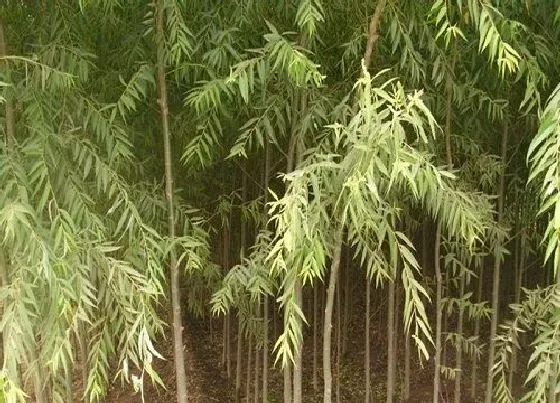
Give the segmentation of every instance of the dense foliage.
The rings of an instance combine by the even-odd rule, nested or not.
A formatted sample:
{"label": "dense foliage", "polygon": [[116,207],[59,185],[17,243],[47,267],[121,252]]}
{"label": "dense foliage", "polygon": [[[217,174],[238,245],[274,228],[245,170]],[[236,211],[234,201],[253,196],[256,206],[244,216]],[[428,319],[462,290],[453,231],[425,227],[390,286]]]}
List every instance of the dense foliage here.
{"label": "dense foliage", "polygon": [[[302,290],[326,285],[324,355],[330,357],[330,318],[342,249],[350,250],[349,265],[379,287],[388,286],[389,322],[394,320],[395,284],[403,290],[400,322],[387,327],[414,341],[421,362],[435,362],[434,402],[438,402],[439,375],[456,378],[455,400],[459,402],[463,351],[473,363],[473,381],[481,354],[489,356],[486,401],[513,402],[512,377],[518,351],[529,353],[522,401],[553,401],[560,396],[560,269],[560,1],[442,0],[403,2],[397,0],[197,1],[168,0],[153,2],[106,0],[52,1],[4,1],[0,6],[0,330],[3,338],[0,395],[7,401],[66,401],[76,362],[81,366],[84,400],[99,401],[106,395],[109,381],[117,373],[141,390],[148,376],[161,383],[151,363],[161,357],[154,347],[178,302],[196,316],[218,315],[238,318],[240,331],[268,357],[269,311],[281,312],[283,325],[279,337],[273,341],[276,362],[294,382],[284,384],[296,403],[300,403],[303,331],[310,318],[304,314]],[[326,402],[330,402],[330,360],[323,364]],[[447,343],[458,352],[454,363],[439,361]],[[183,300],[173,293],[175,268],[180,269]],[[457,318],[457,329],[446,329],[441,316]],[[422,248],[430,249],[431,261],[419,259]],[[395,386],[388,383],[387,401],[392,401]],[[389,342],[388,379],[394,356]],[[482,288],[485,279],[494,285],[491,293]],[[493,277],[484,272],[484,265],[494,267]]]}

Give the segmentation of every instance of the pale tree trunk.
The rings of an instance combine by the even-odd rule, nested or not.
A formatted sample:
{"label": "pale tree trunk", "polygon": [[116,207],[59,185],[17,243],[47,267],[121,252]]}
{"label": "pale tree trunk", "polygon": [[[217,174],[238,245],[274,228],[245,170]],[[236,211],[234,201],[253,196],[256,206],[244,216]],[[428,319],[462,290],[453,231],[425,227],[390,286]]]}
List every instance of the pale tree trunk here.
{"label": "pale tree trunk", "polygon": [[[501,268],[501,259],[497,250],[501,245],[497,242],[494,259],[492,298],[492,309],[488,361],[487,384],[485,398],[485,403],[492,403],[493,399],[493,385],[492,368],[494,363],[495,349],[495,339],[497,332],[498,321],[499,301],[500,274]],[[501,160],[504,165],[503,169],[500,175],[498,193],[498,215],[497,219],[498,223],[502,222],[504,206],[505,176],[507,160],[508,128],[507,120],[504,125],[501,148]]]}
{"label": "pale tree trunk", "polygon": [[[520,301],[522,268],[524,265],[525,241],[524,228],[519,236],[515,239],[515,273],[514,296],[514,304],[518,304]],[[511,360],[509,368],[508,381],[508,387],[510,391],[512,391],[514,374],[517,370],[517,346],[512,345]]]}
{"label": "pale tree trunk", "polygon": [[[293,391],[293,403],[303,403],[302,385],[303,375],[303,335],[300,343],[296,346],[296,350],[294,356]],[[304,142],[303,133],[295,134],[291,137],[295,139],[295,157],[296,167],[302,162],[304,149]],[[295,293],[297,305],[301,311],[303,310],[302,287],[302,282],[298,272],[295,282]],[[300,102],[301,102],[300,113],[302,116],[305,112],[307,107],[307,99],[306,94],[302,91]],[[302,320],[297,316],[298,327],[301,329],[303,325]]]}
{"label": "pale tree trunk", "polygon": [[[476,385],[477,381],[478,359],[475,354],[472,361],[471,378],[471,397],[474,399],[476,396],[477,389]],[[481,302],[482,298],[482,290],[484,271],[484,263],[480,269],[478,281],[477,295],[476,299],[477,303]],[[481,321],[478,316],[475,320],[474,332],[474,336],[477,340],[480,335],[480,325]]]}
{"label": "pale tree trunk", "polygon": [[45,386],[46,380],[43,374],[40,361],[38,359],[35,349],[32,347],[28,352],[29,360],[28,367],[32,369],[33,387],[34,387],[35,403],[48,403],[45,395]]}
{"label": "pale tree trunk", "polygon": [[405,336],[405,359],[404,357],[405,363],[404,373],[403,388],[403,397],[405,401],[408,401],[410,397],[410,368],[411,350],[410,352],[411,342],[410,337],[408,333],[405,333],[404,338]]}
{"label": "pale tree trunk", "polygon": [[[462,368],[462,344],[460,342],[456,349],[456,369],[455,380],[454,403],[461,403],[461,390]],[[461,337],[463,334],[463,330],[464,310],[461,305],[459,308],[459,314],[457,328],[457,332]],[[463,296],[465,291],[465,275],[463,274],[460,279],[460,296]]]}
{"label": "pale tree trunk", "polygon": [[284,403],[293,403],[292,396],[292,367],[291,362],[289,362],[285,365],[283,374],[284,378]]}
{"label": "pale tree trunk", "polygon": [[241,400],[241,383],[242,361],[242,326],[240,317],[238,317],[237,345],[236,362],[236,370],[235,399],[236,403],[239,403]]}
{"label": "pale tree trunk", "polygon": [[388,311],[387,328],[387,338],[388,342],[387,351],[387,363],[386,402],[388,403],[392,403],[394,398],[395,381],[394,377],[395,359],[395,348],[394,344],[395,338],[394,334],[395,318],[395,287],[396,275],[392,275],[388,285],[388,300],[387,307]]}
{"label": "pale tree trunk", "polygon": [[439,403],[440,383],[441,348],[442,310],[442,279],[440,259],[441,235],[441,221],[439,221],[437,227],[435,239],[435,251],[434,255],[435,262],[436,284],[436,339],[435,344],[434,367],[433,398],[433,403]]}
{"label": "pale tree trunk", "polygon": [[248,336],[247,358],[247,364],[246,385],[246,402],[248,403],[250,401],[251,383],[251,377],[252,355],[252,351],[253,353],[252,344],[252,340],[253,338],[249,331]]}
{"label": "pale tree trunk", "polygon": [[316,393],[318,389],[317,370],[317,336],[318,306],[317,289],[317,285],[314,285],[313,288],[313,388]]}
{"label": "pale tree trunk", "polygon": [[[341,305],[341,287],[339,286],[336,290],[336,314],[337,330],[336,334],[337,346],[337,353],[336,370],[337,374],[336,379],[336,402],[340,403],[340,387],[341,375],[340,371],[341,357],[341,351],[342,347],[341,342],[341,311],[340,313]],[[338,274],[339,278],[338,282],[341,284],[341,276],[340,270]]]}
{"label": "pale tree trunk", "polygon": [[[254,403],[258,403],[259,397],[259,393],[260,377],[259,379],[260,371],[260,350],[259,346],[257,342],[255,342],[255,354],[254,377]],[[260,301],[258,301],[257,312],[257,317],[261,317],[261,308]]]}
{"label": "pale tree trunk", "polygon": [[[169,231],[169,238],[173,240],[175,236],[175,218],[173,200],[173,175],[171,149],[171,134],[169,130],[169,121],[167,105],[167,84],[165,80],[165,41],[164,0],[156,0],[156,32],[157,54],[157,82],[159,98],[158,102],[161,110],[161,128],[163,139],[165,166],[165,194],[167,201],[167,208]],[[185,358],[183,348],[183,326],[181,310],[181,304],[180,271],[177,265],[177,258],[174,247],[170,252],[171,302],[173,313],[173,355],[175,362],[175,372],[178,403],[187,403],[187,376],[185,370]]]}
{"label": "pale tree trunk", "polygon": [[[436,232],[435,249],[436,288],[436,350],[434,359],[435,363],[435,370],[433,394],[433,399],[434,403],[439,401],[441,371],[442,361],[446,360],[446,345],[443,346],[443,360],[441,355],[442,347],[442,333],[447,327],[447,314],[445,317],[445,323],[442,327],[442,299],[443,295],[442,288],[441,257],[440,258],[441,246],[441,240],[442,222],[439,218]],[[451,128],[452,108],[452,99],[453,93],[452,82],[455,60],[454,54],[450,71],[447,72],[446,93],[446,112],[444,133],[445,131],[446,159],[448,169],[453,169]],[[446,275],[445,282],[447,291],[448,276]]]}
{"label": "pale tree trunk", "polygon": [[341,254],[341,250],[343,239],[343,228],[338,228],[335,238],[334,248],[326,300],[325,307],[325,314],[323,326],[323,364],[324,388],[323,403],[332,403],[332,378],[331,355],[331,343],[332,321],[332,316],[337,276],[340,264]]}
{"label": "pale tree trunk", "polygon": [[[265,294],[263,304],[263,351],[262,396],[263,403],[268,403],[268,375],[269,367],[268,369],[269,345],[268,347],[269,339],[268,331],[269,329],[269,296]],[[265,224],[265,228],[267,227],[268,219],[268,210],[267,206],[268,200],[268,196],[270,161],[270,147],[268,143],[265,143],[265,155],[264,178],[264,204]]]}
{"label": "pale tree trunk", "polygon": [[[242,326],[240,317],[238,314],[237,348],[236,359],[236,402],[240,402],[241,398],[241,383],[242,361]],[[243,264],[245,257],[247,230],[247,224],[242,215],[240,215],[240,260]],[[244,204],[247,199],[247,174],[243,171],[242,176],[241,203]]]}
{"label": "pale tree trunk", "polygon": [[[303,339],[296,348],[294,356],[295,365],[294,363],[293,382],[293,403],[302,403],[302,399],[303,397],[302,393],[303,363],[302,357],[303,343]],[[303,305],[302,302],[302,287],[301,280],[298,275],[295,286],[296,300],[297,306],[301,309]],[[301,320],[298,320],[300,328],[302,325]]]}
{"label": "pale tree trunk", "polygon": [[[159,97],[158,101],[161,111],[161,122],[164,145],[165,179],[165,185],[168,213],[169,237],[172,241],[175,237],[175,223],[174,214],[172,156],[171,145],[171,134],[169,128],[168,115],[167,94],[165,72],[165,46],[164,0],[156,0],[156,7],[157,78],[158,93]],[[187,391],[187,383],[185,367],[182,335],[183,331],[181,307],[180,282],[180,272],[177,262],[175,249],[173,247],[170,252],[170,275],[171,295],[173,318],[173,342],[176,382],[176,395],[178,403],[187,403],[188,398]]]}
{"label": "pale tree trunk", "polygon": [[[283,373],[284,379],[284,403],[293,403],[293,393],[294,380],[292,378],[292,364],[289,360],[284,367]],[[294,160],[296,152],[296,144],[298,140],[296,135],[293,132],[289,144],[288,148],[287,161],[287,167],[286,172],[289,173],[293,171],[294,167]],[[296,346],[296,350],[294,353],[294,359],[296,367],[298,362],[301,358],[298,353],[299,349],[299,346]],[[297,109],[297,104],[294,100],[293,104],[292,112],[295,116]],[[297,300],[297,283],[295,292]]]}
{"label": "pale tree trunk", "polygon": [[[366,47],[363,60],[365,68],[368,69],[371,63],[374,45],[377,41],[379,36],[378,32],[380,23],[381,15],[385,6],[386,0],[380,0],[376,3],[376,7],[369,23]],[[371,397],[370,378],[370,297],[371,287],[369,278],[366,275],[366,292],[367,296],[366,309],[366,356],[365,360],[366,382],[366,403],[369,403]]]}

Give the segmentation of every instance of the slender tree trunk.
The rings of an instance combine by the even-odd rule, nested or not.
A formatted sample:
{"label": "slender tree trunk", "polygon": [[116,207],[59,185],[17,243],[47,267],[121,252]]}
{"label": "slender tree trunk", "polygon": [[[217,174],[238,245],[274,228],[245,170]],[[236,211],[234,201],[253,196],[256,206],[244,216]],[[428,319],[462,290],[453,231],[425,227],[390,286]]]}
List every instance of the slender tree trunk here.
{"label": "slender tree trunk", "polygon": [[263,403],[268,403],[268,379],[269,365],[268,361],[269,353],[269,348],[268,344],[269,340],[268,332],[269,328],[269,312],[268,314],[269,306],[268,302],[269,298],[267,294],[264,297],[264,306],[263,308],[264,312],[263,323],[264,321],[263,348],[263,354],[262,393],[262,399]]}
{"label": "slender tree trunk", "polygon": [[226,317],[226,366],[228,382],[232,377],[232,364],[231,366],[232,356],[231,352],[232,348],[231,344],[232,336],[232,331],[231,316],[229,313]]}
{"label": "slender tree trunk", "polygon": [[[525,240],[524,229],[518,238],[516,238],[515,255],[515,277],[514,304],[518,304],[520,301],[522,271],[522,267],[524,266],[525,246]],[[514,374],[517,369],[517,346],[512,346],[511,360],[509,369],[508,380],[508,389],[512,391]]]}
{"label": "slender tree trunk", "polygon": [[[158,102],[161,110],[161,121],[164,144],[165,176],[165,183],[168,212],[169,238],[173,240],[175,236],[175,223],[174,214],[172,156],[171,145],[171,134],[169,129],[167,95],[165,72],[165,45],[164,40],[165,36],[164,9],[164,0],[156,0],[156,32],[157,54],[157,82],[159,98]],[[183,329],[181,307],[180,282],[180,273],[174,248],[170,252],[170,268],[173,320],[173,341],[176,382],[176,394],[178,403],[187,403],[187,383],[184,359],[183,341],[182,336]]]}
{"label": "slender tree trunk", "polygon": [[346,250],[346,261],[347,263],[345,271],[344,298],[344,311],[343,315],[342,336],[342,354],[343,358],[346,355],[348,342],[349,322],[351,300],[350,283],[351,262],[350,251],[350,246]]}
{"label": "slender tree trunk", "polygon": [[[269,299],[268,295],[265,295],[263,305],[263,358],[262,391],[262,399],[263,403],[268,403],[268,376],[269,366],[268,361],[269,353],[268,349],[269,337],[268,333],[269,329]],[[267,228],[268,218],[268,206],[267,208],[269,190],[270,152],[270,147],[268,143],[265,143],[264,189],[264,204],[265,228]]]}
{"label": "slender tree trunk", "polygon": [[[455,380],[454,403],[461,403],[461,390],[462,368],[462,345],[460,342],[458,346],[456,346],[456,369]],[[461,336],[463,336],[463,326],[464,310],[462,304],[459,308],[459,315],[457,327],[457,333]],[[465,276],[466,275],[462,274],[460,280],[460,296],[463,297],[465,290]]]}
{"label": "slender tree trunk", "polygon": [[[241,397],[241,383],[242,361],[242,326],[240,317],[238,314],[238,322],[236,364],[236,401],[240,403]],[[240,215],[240,261],[243,262],[245,258],[245,254],[247,233],[247,224],[241,213]],[[247,200],[247,174],[243,171],[242,176],[241,203],[244,204]]]}
{"label": "slender tree trunk", "polygon": [[32,369],[32,375],[34,391],[35,399],[35,403],[46,403],[47,401],[45,394],[45,387],[44,389],[46,379],[45,378],[42,371],[41,364],[38,360],[37,354],[34,347],[31,347],[28,351],[29,358],[28,367]]}
{"label": "slender tree trunk", "polygon": [[365,403],[371,403],[371,391],[370,370],[371,366],[370,361],[370,329],[371,293],[371,283],[369,278],[366,273],[366,313],[365,336],[365,343],[366,347],[365,358],[365,382],[366,398]]}
{"label": "slender tree trunk", "polygon": [[410,372],[411,346],[411,342],[409,334],[405,332],[405,356],[404,360],[405,360],[403,393],[403,397],[405,401],[408,401],[410,397]]}
{"label": "slender tree trunk", "polygon": [[[493,397],[493,379],[492,368],[494,363],[495,349],[495,338],[497,333],[499,306],[499,292],[500,282],[501,258],[498,253],[499,245],[497,245],[495,252],[493,274],[492,303],[492,309],[490,335],[488,361],[487,384],[485,398],[485,403],[492,403]],[[498,194],[498,223],[502,222],[504,206],[505,176],[507,160],[508,128],[508,124],[506,121],[502,135],[501,154],[501,160],[504,165],[503,169],[500,175]]]}
{"label": "slender tree trunk", "polygon": [[237,344],[236,361],[236,368],[235,399],[236,403],[241,402],[241,382],[242,374],[241,376],[242,368],[242,325],[240,317],[238,316]]}
{"label": "slender tree trunk", "polygon": [[435,257],[436,287],[436,339],[435,344],[434,367],[433,398],[433,403],[439,403],[440,383],[441,348],[442,310],[442,279],[440,259],[441,235],[441,222],[438,222],[436,233],[435,246]]}
{"label": "slender tree trunk", "polygon": [[[302,403],[302,399],[303,397],[302,393],[303,363],[302,357],[303,343],[303,339],[296,347],[294,357],[295,365],[294,363],[293,384],[293,403]],[[298,277],[296,280],[295,291],[296,299],[298,307],[302,308],[302,287],[301,280],[298,275]],[[301,319],[299,325],[302,326]]]}
{"label": "slender tree trunk", "polygon": [[[300,342],[296,347],[296,350],[294,356],[294,362],[293,399],[293,403],[303,403],[302,385],[303,375],[303,336]],[[301,163],[303,158],[304,144],[303,134],[295,134],[292,136],[295,140],[295,157],[296,167]],[[301,310],[303,309],[302,286],[302,282],[298,272],[295,282],[295,293],[297,305]],[[300,100],[301,104],[300,110],[303,115],[307,105],[307,99],[306,94],[302,91]],[[297,316],[298,325],[301,329],[303,325],[301,319]]]}
{"label": "slender tree trunk", "polygon": [[392,403],[394,398],[395,382],[394,376],[395,360],[395,348],[394,344],[395,338],[394,334],[395,318],[395,286],[396,276],[392,276],[393,278],[389,281],[388,288],[388,300],[387,307],[388,311],[387,330],[387,338],[388,342],[387,351],[388,356],[387,359],[387,372],[386,395],[387,393],[386,402],[388,403]]}
{"label": "slender tree trunk", "polygon": [[[471,378],[471,396],[473,399],[476,397],[477,387],[476,389],[477,377],[478,363],[478,359],[475,354],[472,361]],[[477,297],[476,299],[477,303],[481,302],[482,298],[482,290],[484,271],[484,265],[481,265],[478,281]],[[475,318],[474,335],[477,341],[480,334],[480,317]]]}
{"label": "slender tree trunk", "polygon": [[284,376],[284,403],[293,403],[292,396],[292,366],[290,362],[285,365],[283,374]]}
{"label": "slender tree trunk", "polygon": [[252,356],[253,350],[252,346],[252,342],[253,338],[249,332],[248,337],[247,358],[247,362],[246,385],[246,403],[250,402],[251,392],[251,376]]}
{"label": "slender tree trunk", "polygon": [[222,369],[225,368],[226,364],[227,343],[227,314],[223,316],[222,327],[222,348],[221,361],[221,365]]}
{"label": "slender tree trunk", "polygon": [[339,228],[335,237],[335,241],[328,288],[325,309],[325,315],[323,327],[323,335],[324,339],[323,344],[323,363],[324,385],[324,395],[323,399],[324,403],[332,403],[332,378],[331,355],[331,343],[332,317],[337,275],[339,269],[341,256],[341,250],[343,238],[343,229]]}
{"label": "slender tree trunk", "polygon": [[74,402],[73,391],[73,379],[72,375],[73,371],[73,363],[71,360],[68,364],[68,370],[65,374],[65,383],[66,399],[66,403],[72,403]]}
{"label": "slender tree trunk", "polygon": [[[340,403],[340,389],[341,375],[340,371],[341,365],[341,353],[342,349],[341,336],[341,287],[339,286],[336,290],[336,307],[337,337],[336,336],[337,344],[337,353],[336,370],[337,374],[336,379],[336,402]],[[339,284],[341,284],[341,276],[340,270],[338,274],[339,278]]]}
{"label": "slender tree trunk", "polygon": [[[284,368],[284,403],[293,403],[292,400],[293,385],[294,381],[292,378],[292,366],[289,361]],[[289,144],[288,148],[287,161],[287,173],[293,172],[294,167],[294,161],[296,150],[296,144],[298,140],[296,135],[293,132]],[[294,360],[297,367],[299,359],[300,362],[300,356],[298,357],[299,346],[297,346],[296,351],[294,355],[296,356]],[[293,115],[295,115],[297,108],[297,104],[294,100],[292,111]],[[295,292],[297,300],[297,283]]]}
{"label": "slender tree trunk", "polygon": [[[259,379],[260,371],[260,351],[259,344],[255,341],[255,348],[254,379],[254,403],[258,403],[259,397],[259,393],[260,377]],[[260,301],[258,301],[257,312],[257,317],[261,317],[261,310]]]}
{"label": "slender tree trunk", "polygon": [[313,288],[313,388],[316,393],[318,389],[317,372],[317,332],[318,310],[317,285],[314,285]]}

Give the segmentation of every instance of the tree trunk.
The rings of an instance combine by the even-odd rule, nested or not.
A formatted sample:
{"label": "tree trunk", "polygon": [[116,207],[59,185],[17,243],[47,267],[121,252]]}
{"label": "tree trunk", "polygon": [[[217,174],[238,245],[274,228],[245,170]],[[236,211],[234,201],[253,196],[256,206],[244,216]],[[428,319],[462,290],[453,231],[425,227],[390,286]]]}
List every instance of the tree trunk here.
{"label": "tree trunk", "polygon": [[411,343],[410,336],[407,332],[405,335],[405,359],[404,357],[405,362],[403,388],[403,397],[405,401],[408,401],[410,397],[410,367],[411,351],[410,352]]}
{"label": "tree trunk", "polygon": [[241,383],[242,361],[242,329],[241,320],[238,316],[238,323],[237,342],[236,365],[236,382],[235,386],[236,390],[235,397],[235,401],[238,403],[241,401]]}
{"label": "tree trunk", "polygon": [[[456,345],[456,369],[455,380],[454,403],[461,403],[461,390],[462,368],[462,345],[460,342],[458,347]],[[463,335],[463,328],[464,310],[462,304],[459,308],[459,314],[457,328],[457,334],[461,336]],[[465,274],[463,273],[460,278],[460,297],[464,296],[465,288]]]}
{"label": "tree trunk", "polygon": [[[493,397],[493,383],[492,370],[494,362],[495,350],[495,338],[497,333],[499,306],[499,293],[500,281],[501,259],[498,253],[498,249],[501,245],[497,242],[494,259],[492,298],[492,309],[490,335],[488,361],[487,384],[485,398],[485,403],[492,403]],[[501,153],[501,160],[504,165],[500,176],[498,194],[498,215],[497,220],[499,224],[502,221],[504,206],[505,176],[507,159],[508,125],[506,120],[502,136]]]}
{"label": "tree trunk", "polygon": [[323,363],[324,385],[324,390],[323,403],[332,403],[332,378],[331,355],[331,344],[332,316],[337,276],[340,264],[342,242],[343,240],[343,231],[340,227],[335,237],[335,241],[333,255],[325,308],[325,314],[323,328]]}
{"label": "tree trunk", "polygon": [[389,280],[388,289],[388,302],[387,311],[388,315],[387,324],[387,339],[388,343],[387,350],[388,357],[387,358],[387,372],[386,395],[387,393],[386,402],[388,403],[392,403],[394,398],[395,382],[394,376],[395,360],[394,332],[395,320],[395,276],[394,276]]}
{"label": "tree trunk", "polygon": [[291,369],[292,367],[290,362],[289,362],[285,365],[283,374],[284,376],[284,403],[293,403],[292,396],[292,373]]}
{"label": "tree trunk", "polygon": [[[265,295],[263,305],[263,351],[262,396],[263,403],[268,403],[268,374],[269,368],[268,359],[269,353],[268,349],[269,337],[268,333],[269,327],[269,299],[268,295]],[[265,229],[267,228],[268,220],[268,208],[267,210],[268,197],[270,162],[270,146],[265,142],[265,155],[264,178],[264,205],[265,225]]]}
{"label": "tree trunk", "polygon": [[433,398],[433,403],[439,403],[440,383],[441,348],[442,313],[442,280],[440,258],[441,236],[441,222],[438,222],[435,240],[435,257],[436,287],[436,339],[435,344],[434,367]]}
{"label": "tree trunk", "polygon": [[313,388],[316,393],[318,389],[317,374],[317,336],[318,306],[317,289],[317,285],[314,285],[313,288]]}
{"label": "tree trunk", "polygon": [[[477,377],[478,363],[478,359],[476,355],[474,355],[472,360],[471,379],[471,396],[473,399],[476,397],[477,387],[476,389]],[[484,271],[484,265],[481,265],[478,281],[477,297],[476,302],[478,303],[482,301],[482,291]],[[480,319],[478,316],[475,320],[474,333],[474,337],[478,340],[480,333]]]}
{"label": "tree trunk", "polygon": [[[525,249],[524,228],[519,236],[515,239],[515,272],[514,295],[514,304],[518,304],[520,300],[522,268],[524,265],[524,247]],[[510,391],[512,391],[514,374],[517,369],[517,346],[512,345],[511,359],[509,368],[508,381],[508,387]]]}
{"label": "tree trunk", "polygon": [[[242,361],[242,328],[240,316],[238,314],[238,322],[236,364],[236,401],[240,403],[241,397],[241,383]],[[247,232],[247,224],[241,213],[240,216],[240,261],[243,263],[245,255]],[[247,174],[243,171],[242,176],[241,203],[244,204],[247,200]]]}
{"label": "tree trunk", "polygon": [[351,263],[350,250],[350,246],[346,250],[346,260],[347,264],[345,270],[344,300],[343,324],[342,327],[342,356],[344,357],[347,351],[348,340],[349,322],[351,300],[350,281]]}
{"label": "tree trunk", "polygon": [[263,403],[268,403],[268,373],[269,369],[268,358],[269,354],[268,349],[268,344],[269,338],[268,333],[269,323],[269,317],[268,312],[269,308],[268,299],[269,299],[268,295],[264,295],[264,304],[263,311],[264,309],[263,323],[264,327],[263,342],[263,350],[262,389],[262,399]]}
{"label": "tree trunk", "polygon": [[[293,386],[293,403],[302,403],[302,384],[303,372],[302,368],[303,364],[302,356],[303,344],[303,340],[296,346],[296,350],[294,356]],[[301,309],[303,305],[302,296],[302,287],[301,280],[298,275],[298,277],[296,280],[295,291],[297,306]],[[301,320],[299,320],[299,326],[302,326]]]}
{"label": "tree trunk", "polygon": [[[254,403],[258,403],[259,397],[259,393],[260,377],[259,379],[260,371],[260,351],[259,344],[255,341],[255,349],[254,378]],[[261,317],[261,311],[260,300],[257,303],[257,317]]]}
{"label": "tree trunk", "polygon": [[[165,36],[164,9],[164,0],[156,0],[156,32],[157,54],[157,83],[159,99],[159,104],[161,111],[161,121],[164,146],[165,178],[165,185],[168,213],[169,237],[172,241],[175,237],[175,223],[174,214],[172,156],[168,116],[167,93],[165,74],[165,45],[164,40]],[[173,319],[173,342],[176,382],[176,395],[178,403],[187,403],[187,387],[182,334],[183,329],[181,307],[180,282],[180,273],[174,248],[170,252],[170,278]]]}
{"label": "tree trunk", "polygon": [[252,356],[253,350],[252,346],[252,342],[253,338],[250,333],[248,333],[248,337],[247,358],[247,362],[246,385],[246,403],[250,402],[251,382],[251,376]]}
{"label": "tree trunk", "polygon": [[[336,402],[340,403],[340,386],[341,376],[340,371],[341,365],[341,353],[342,349],[341,336],[341,287],[339,286],[336,290],[336,314],[337,330],[336,334],[337,346],[336,374]],[[340,270],[338,274],[339,279],[338,281],[341,285],[341,276]]]}

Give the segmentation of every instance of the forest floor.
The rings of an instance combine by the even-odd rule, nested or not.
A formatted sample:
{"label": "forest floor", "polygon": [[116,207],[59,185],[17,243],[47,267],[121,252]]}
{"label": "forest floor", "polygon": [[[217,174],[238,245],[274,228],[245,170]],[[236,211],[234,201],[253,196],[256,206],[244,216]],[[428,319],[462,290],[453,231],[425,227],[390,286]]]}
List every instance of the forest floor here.
{"label": "forest floor", "polygon": [[[184,336],[185,355],[188,377],[189,399],[190,403],[235,402],[235,358],[236,338],[234,333],[231,341],[232,359],[230,368],[231,376],[228,381],[227,371],[221,363],[222,349],[221,322],[214,320],[213,332],[209,332],[209,321],[187,319],[185,323]],[[338,370],[336,354],[333,354],[333,401],[344,402],[365,402],[364,371],[364,359],[365,353],[363,324],[355,320],[347,328],[347,350],[341,361],[340,370],[340,400],[335,400],[337,393],[336,382]],[[156,347],[166,360],[157,360],[154,366],[167,388],[154,387],[148,379],[145,379],[144,402],[155,403],[163,402],[170,403],[175,401],[175,377],[172,356],[172,344],[169,336]],[[386,326],[373,327],[371,333],[372,346],[371,353],[371,389],[373,402],[384,402],[386,398]],[[321,335],[319,331],[317,341],[317,391],[313,387],[313,339],[312,328],[308,328],[304,334],[304,371],[303,384],[304,402],[322,402]],[[416,402],[420,403],[432,401],[433,367],[430,362],[419,365],[415,348],[412,345],[410,386],[411,396],[407,402]],[[141,394],[133,392],[131,385],[123,385],[117,380],[111,387],[106,401],[110,403],[123,403],[142,402]],[[283,376],[279,368],[271,368],[274,364],[274,357],[271,353],[269,360],[271,367],[269,374],[269,403],[282,402]],[[470,390],[470,360],[466,359],[466,366],[463,378],[463,397],[461,401],[465,403],[475,403],[483,400],[484,382],[477,382],[477,398],[472,400]],[[250,399],[246,399],[246,346],[243,345],[242,402],[262,401],[262,397],[258,400],[254,400],[254,362],[251,370]],[[401,390],[404,368],[404,346],[402,342],[397,347],[398,354],[397,371],[397,390]],[[442,389],[441,402],[452,401],[454,381],[442,379]],[[484,377],[485,360],[484,357],[479,372],[479,379]],[[448,347],[449,364],[452,364],[454,352]],[[360,306],[354,306],[357,312],[363,312]],[[377,306],[377,312],[384,310]],[[259,389],[263,379],[259,379]]]}

